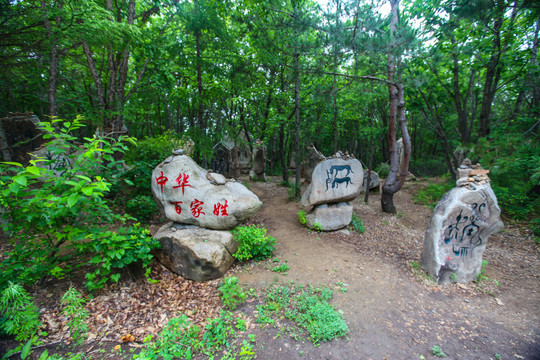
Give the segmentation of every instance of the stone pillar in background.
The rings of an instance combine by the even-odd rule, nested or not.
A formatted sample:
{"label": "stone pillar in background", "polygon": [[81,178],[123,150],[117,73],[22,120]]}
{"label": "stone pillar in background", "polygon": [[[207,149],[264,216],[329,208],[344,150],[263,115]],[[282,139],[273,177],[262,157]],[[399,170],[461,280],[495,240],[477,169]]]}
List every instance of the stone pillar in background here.
{"label": "stone pillar in background", "polygon": [[252,157],[252,169],[250,172],[250,178],[253,180],[267,181],[265,173],[266,167],[266,147],[262,141],[257,140],[254,147]]}
{"label": "stone pillar in background", "polygon": [[[488,170],[481,169],[478,164],[474,170],[470,165],[470,161],[465,160],[463,165],[458,170],[462,176],[457,182],[458,186],[449,191],[441,200],[435,209],[426,232],[422,256],[422,267],[440,283],[457,282],[462,283],[474,281],[481,270],[483,253],[490,235],[503,229],[503,224],[500,218],[500,209],[487,177]],[[477,173],[481,175],[473,175]]]}

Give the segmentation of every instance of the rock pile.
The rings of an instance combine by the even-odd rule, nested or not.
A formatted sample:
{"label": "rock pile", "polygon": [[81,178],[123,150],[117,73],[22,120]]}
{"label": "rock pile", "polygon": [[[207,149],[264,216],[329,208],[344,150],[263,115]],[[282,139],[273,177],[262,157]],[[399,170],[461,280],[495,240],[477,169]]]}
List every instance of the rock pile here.
{"label": "rock pile", "polygon": [[435,209],[426,232],[422,256],[422,267],[440,283],[455,282],[463,283],[475,280],[481,270],[483,253],[490,235],[502,230],[503,226],[496,197],[487,179],[487,170],[483,170],[479,166],[475,169],[464,161],[464,165],[458,169],[462,176],[458,182],[458,186],[449,191],[441,200]]}
{"label": "rock pile", "polygon": [[315,168],[312,175],[312,181],[302,196],[301,204],[306,207],[313,206],[313,207],[306,217],[308,227],[315,229],[327,231],[337,230],[347,226],[351,222],[353,207],[350,201],[354,200],[360,193],[363,181],[363,170],[360,161],[352,157],[339,153],[332,158],[320,162]]}
{"label": "rock pile", "polygon": [[233,228],[254,214],[263,205],[258,197],[238,182],[228,180],[221,174],[209,172],[197,165],[191,158],[178,151],[155,168],[152,175],[152,193],[161,210],[172,223],[165,224],[154,236],[162,243],[162,249],[156,256],[175,272],[187,278],[198,281],[204,281],[222,276],[234,261],[232,255],[237,248],[229,231],[221,231]]}
{"label": "rock pile", "polygon": [[464,159],[464,160],[458,169],[458,175],[459,177],[456,182],[456,186],[461,187],[466,187],[470,188],[476,185],[483,185],[489,183],[489,178],[487,175],[490,171],[482,168],[480,164],[473,165],[469,159]]}

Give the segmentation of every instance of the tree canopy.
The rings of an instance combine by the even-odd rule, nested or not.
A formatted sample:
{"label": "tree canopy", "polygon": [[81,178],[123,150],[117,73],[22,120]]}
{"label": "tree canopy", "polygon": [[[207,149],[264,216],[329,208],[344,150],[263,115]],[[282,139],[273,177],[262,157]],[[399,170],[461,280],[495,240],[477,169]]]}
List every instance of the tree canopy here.
{"label": "tree canopy", "polygon": [[[203,162],[211,157],[214,146],[226,136],[235,139],[246,134],[249,143],[262,139],[269,148],[269,171],[288,179],[287,168],[291,158],[300,163],[308,145],[313,144],[327,156],[339,150],[351,153],[379,171],[391,159],[395,146],[389,138],[410,137],[410,171],[422,175],[453,174],[460,156],[464,154],[493,167],[505,188],[520,187],[524,196],[538,198],[540,165],[538,138],[540,79],[537,56],[540,9],[528,0],[443,0],[390,2],[392,6],[375,0],[330,0],[326,2],[307,0],[224,1],[208,0],[52,0],[8,0],[0,2],[0,118],[11,112],[32,111],[41,118],[53,116],[69,119],[81,114],[89,125],[87,132],[97,128],[101,133],[116,136],[126,132],[138,138],[153,137],[169,132],[174,136],[193,139],[196,157]],[[394,169],[397,182],[405,169]],[[396,115],[401,125],[393,128]],[[392,96],[396,102],[392,111]]]}

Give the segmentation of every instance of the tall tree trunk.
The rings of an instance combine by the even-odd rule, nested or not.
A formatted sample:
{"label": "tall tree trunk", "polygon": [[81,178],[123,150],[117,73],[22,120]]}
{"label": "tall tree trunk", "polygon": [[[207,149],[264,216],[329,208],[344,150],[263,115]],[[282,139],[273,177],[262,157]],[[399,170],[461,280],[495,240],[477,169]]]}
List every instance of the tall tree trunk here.
{"label": "tall tree trunk", "polygon": [[300,86],[299,63],[299,53],[298,49],[295,49],[294,60],[294,82],[295,80],[294,94],[295,108],[294,106],[295,126],[295,185],[296,183],[295,192],[295,198],[298,198],[300,194],[300,186],[301,182],[300,173],[301,168],[300,163],[301,163],[300,144]]}
{"label": "tall tree trunk", "polygon": [[[396,209],[393,202],[393,195],[401,189],[408,173],[408,168],[411,152],[410,138],[408,132],[406,124],[404,90],[403,85],[400,83],[401,77],[397,76],[399,81],[393,85],[389,83],[389,100],[390,104],[389,111],[388,137],[390,152],[390,171],[382,190],[381,199],[382,211],[389,213],[396,213]],[[393,53],[396,42],[396,31],[399,20],[399,0],[390,0],[391,8],[390,34],[391,38],[391,44],[388,56],[388,81],[393,84],[396,65],[395,63],[396,59]],[[404,156],[400,167],[399,156],[396,141],[396,121],[398,117],[402,136],[404,149]]]}

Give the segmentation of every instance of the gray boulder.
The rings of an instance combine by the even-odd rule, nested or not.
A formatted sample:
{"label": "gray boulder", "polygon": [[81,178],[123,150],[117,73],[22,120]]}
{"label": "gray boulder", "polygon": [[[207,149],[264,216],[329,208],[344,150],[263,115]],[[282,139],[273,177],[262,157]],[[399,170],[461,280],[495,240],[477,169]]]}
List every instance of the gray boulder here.
{"label": "gray boulder", "polygon": [[451,190],[443,197],[435,209],[426,232],[422,256],[422,267],[440,283],[455,282],[463,283],[475,280],[481,269],[483,253],[490,235],[503,229],[503,224],[500,218],[500,211],[496,197],[488,183],[483,185],[471,185],[467,187],[458,187]]}
{"label": "gray boulder", "polygon": [[[370,174],[369,185],[369,190],[377,188],[380,186],[380,178],[378,174],[374,171],[373,170]],[[363,193],[366,189],[366,183],[368,180],[368,172],[364,170],[363,183],[361,189]]]}
{"label": "gray boulder", "polygon": [[[324,204],[315,206],[306,216],[307,224],[306,224],[309,228],[317,230],[332,231],[344,228],[350,224],[352,218],[353,208],[352,204],[347,202],[341,202],[336,204]],[[319,229],[317,229],[315,224],[318,224]]]}
{"label": "gray boulder", "polygon": [[354,200],[360,194],[363,182],[363,171],[362,166],[359,160],[355,159],[332,158],[323,161],[318,164],[313,171],[312,180],[310,184],[302,196],[301,202],[303,206],[311,206],[326,203],[334,203]]}
{"label": "gray boulder", "polygon": [[194,162],[188,155],[175,155],[168,158],[155,168],[152,175],[152,193],[161,210],[168,219],[177,223],[194,225],[217,230],[230,229],[238,225],[253,215],[263,205],[257,196],[240,183],[233,181],[226,181],[223,185],[223,179],[215,174],[209,173]]}
{"label": "gray boulder", "polygon": [[166,266],[174,272],[186,278],[196,281],[205,281],[215,279],[223,276],[233,263],[235,259],[231,256],[238,250],[238,244],[233,238],[229,231],[220,231],[204,229],[193,226],[183,226],[178,224],[168,223],[159,229],[159,231],[153,236],[161,242],[161,248],[156,254],[157,258]]}

